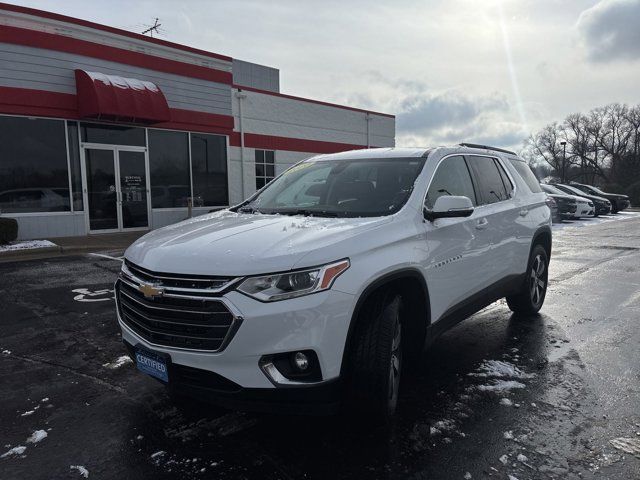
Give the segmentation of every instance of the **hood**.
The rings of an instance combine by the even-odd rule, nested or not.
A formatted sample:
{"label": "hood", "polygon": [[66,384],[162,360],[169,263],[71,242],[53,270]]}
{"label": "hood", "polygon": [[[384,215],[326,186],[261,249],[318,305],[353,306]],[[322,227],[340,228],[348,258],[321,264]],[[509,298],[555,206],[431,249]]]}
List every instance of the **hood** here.
{"label": "hood", "polygon": [[345,257],[330,246],[381,225],[393,221],[393,217],[349,218],[329,218],[236,213],[226,210],[198,217],[150,232],[131,245],[125,253],[125,258],[141,267],[157,272],[225,276],[239,276],[284,271],[297,267],[312,266],[299,263],[306,254],[326,249],[326,263]]}
{"label": "hood", "polygon": [[628,196],[623,194],[607,193],[608,196],[614,197],[617,199],[624,200],[628,200],[629,198]]}
{"label": "hood", "polygon": [[606,203],[610,203],[610,202],[607,198],[599,196],[585,194],[584,197],[589,199],[593,201],[597,201]]}
{"label": "hood", "polygon": [[582,203],[587,203],[591,201],[587,196],[569,195],[567,196],[569,196],[574,200],[577,202]]}
{"label": "hood", "polygon": [[565,194],[563,194],[547,193],[547,195],[556,199],[568,201],[576,200],[575,199],[573,195]]}

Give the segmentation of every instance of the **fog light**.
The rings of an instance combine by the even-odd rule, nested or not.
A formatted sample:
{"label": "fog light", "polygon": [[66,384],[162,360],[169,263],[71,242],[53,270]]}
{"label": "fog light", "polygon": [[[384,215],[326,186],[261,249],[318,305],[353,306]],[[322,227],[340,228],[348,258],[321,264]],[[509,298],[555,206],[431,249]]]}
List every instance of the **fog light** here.
{"label": "fog light", "polygon": [[294,360],[294,364],[299,371],[306,371],[309,366],[309,361],[308,356],[301,352],[296,352],[293,359]]}

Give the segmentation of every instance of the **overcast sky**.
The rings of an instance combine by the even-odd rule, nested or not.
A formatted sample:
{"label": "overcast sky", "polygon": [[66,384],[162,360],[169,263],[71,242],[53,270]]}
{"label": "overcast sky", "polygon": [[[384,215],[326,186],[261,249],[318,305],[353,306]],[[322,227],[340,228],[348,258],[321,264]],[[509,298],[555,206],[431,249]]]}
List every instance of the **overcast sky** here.
{"label": "overcast sky", "polygon": [[530,132],[572,113],[613,102],[640,103],[640,0],[433,0],[413,1],[329,0],[317,1],[165,0],[145,1],[117,0],[36,0],[12,2],[139,32],[157,16],[162,24],[164,39],[279,68],[282,92],[397,114],[397,146],[428,146],[464,141],[519,148]]}

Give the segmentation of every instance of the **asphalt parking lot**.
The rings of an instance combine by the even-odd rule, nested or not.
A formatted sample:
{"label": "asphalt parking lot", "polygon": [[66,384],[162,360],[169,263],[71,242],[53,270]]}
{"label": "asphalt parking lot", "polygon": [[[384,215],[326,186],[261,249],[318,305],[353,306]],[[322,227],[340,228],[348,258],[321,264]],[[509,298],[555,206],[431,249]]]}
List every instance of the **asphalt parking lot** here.
{"label": "asphalt parking lot", "polygon": [[416,373],[403,379],[397,422],[388,430],[373,429],[343,416],[325,418],[239,413],[194,403],[171,405],[161,384],[137,372],[126,358],[115,317],[111,286],[119,269],[119,252],[0,264],[0,290],[2,301],[0,340],[0,479],[52,479],[75,478],[138,479],[227,478],[266,479],[390,478],[439,479],[640,478],[640,213],[627,212],[614,217],[563,224],[555,228],[549,290],[541,316],[515,319],[502,301],[492,305],[445,334],[431,350]]}

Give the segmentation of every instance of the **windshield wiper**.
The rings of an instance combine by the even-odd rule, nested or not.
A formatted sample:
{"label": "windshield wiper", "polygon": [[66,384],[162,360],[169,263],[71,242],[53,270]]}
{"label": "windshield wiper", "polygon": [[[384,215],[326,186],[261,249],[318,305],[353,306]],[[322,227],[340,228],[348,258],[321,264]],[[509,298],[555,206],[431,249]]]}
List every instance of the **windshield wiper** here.
{"label": "windshield wiper", "polygon": [[244,206],[240,208],[239,207],[238,212],[243,213],[259,213],[259,210],[258,210],[253,207],[248,206]]}
{"label": "windshield wiper", "polygon": [[285,215],[301,215],[306,216],[329,217],[338,217],[340,213],[324,210],[302,209],[289,209],[287,210],[274,210],[273,213]]}

